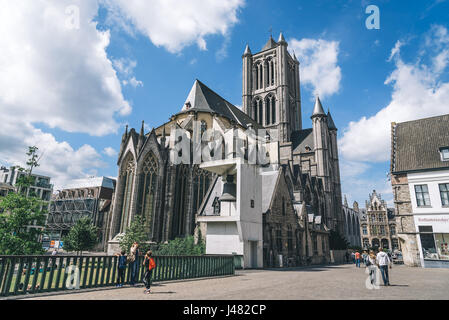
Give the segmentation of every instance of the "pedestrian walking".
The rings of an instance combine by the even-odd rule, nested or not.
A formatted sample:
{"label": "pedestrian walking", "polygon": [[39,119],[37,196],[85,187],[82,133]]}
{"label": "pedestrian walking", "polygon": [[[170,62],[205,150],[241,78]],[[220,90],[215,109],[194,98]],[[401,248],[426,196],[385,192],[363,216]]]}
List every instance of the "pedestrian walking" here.
{"label": "pedestrian walking", "polygon": [[391,260],[386,252],[381,248],[378,253],[376,258],[377,262],[378,265],[381,272],[383,281],[385,286],[390,286],[389,276],[389,272],[388,267],[392,268],[392,265]]}
{"label": "pedestrian walking", "polygon": [[123,286],[125,279],[125,275],[127,259],[126,253],[125,251],[121,251],[121,252],[118,256],[118,270],[117,268],[118,274],[117,279],[117,283],[116,287],[123,287]]}
{"label": "pedestrian walking", "polygon": [[362,256],[361,260],[365,265],[366,267],[366,260],[368,255],[366,250],[364,250],[362,254]]}
{"label": "pedestrian walking", "polygon": [[352,263],[355,264],[355,254],[352,250],[351,255]]}
{"label": "pedestrian walking", "polygon": [[365,262],[364,262],[366,267],[368,268],[371,285],[374,285],[376,282],[377,265],[376,258],[374,251],[370,250],[368,255],[366,257]]}
{"label": "pedestrian walking", "polygon": [[357,250],[355,254],[355,259],[356,267],[359,268],[360,268],[360,260],[361,256],[359,252]]}
{"label": "pedestrian walking", "polygon": [[151,292],[151,284],[152,272],[153,270],[156,266],[154,259],[152,256],[152,252],[151,250],[146,253],[144,260],[143,265],[145,269],[144,281],[146,289],[144,292],[146,294],[150,294]]}
{"label": "pedestrian walking", "polygon": [[136,283],[137,277],[139,269],[139,262],[138,264],[139,256],[139,244],[136,242],[134,242],[130,250],[130,254],[128,258],[128,261],[130,265],[131,275],[130,283],[133,287]]}

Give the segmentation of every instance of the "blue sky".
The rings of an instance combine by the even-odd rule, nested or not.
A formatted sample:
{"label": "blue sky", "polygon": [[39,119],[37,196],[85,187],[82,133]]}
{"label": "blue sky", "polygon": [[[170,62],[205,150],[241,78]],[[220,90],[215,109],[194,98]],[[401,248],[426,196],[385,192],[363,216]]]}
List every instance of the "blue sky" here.
{"label": "blue sky", "polygon": [[[351,202],[355,200],[363,203],[373,189],[380,191],[391,203],[391,190],[386,175],[389,169],[389,127],[391,121],[405,121],[449,112],[449,90],[447,67],[449,63],[449,46],[448,23],[449,1],[265,1],[224,0],[219,2],[194,0],[184,2],[152,0],[138,6],[133,1],[115,0],[56,1],[48,0],[20,0],[18,4],[0,0],[3,9],[0,15],[0,31],[8,31],[8,36],[0,42],[0,52],[6,52],[0,59],[0,110],[4,116],[3,126],[0,130],[0,163],[8,165],[24,162],[23,149],[30,143],[36,143],[44,153],[40,171],[53,177],[58,188],[72,179],[93,175],[117,176],[116,155],[126,123],[138,130],[143,119],[148,128],[158,126],[180,110],[196,78],[236,105],[241,105],[241,56],[248,42],[253,53],[261,49],[270,36],[270,28],[276,41],[281,31],[301,62],[303,127],[310,127],[315,92],[320,93],[325,108],[330,108],[339,131],[343,191]],[[368,16],[364,11],[369,4],[380,8],[380,30],[368,30],[364,24]],[[68,32],[66,20],[79,10],[79,25]]]}

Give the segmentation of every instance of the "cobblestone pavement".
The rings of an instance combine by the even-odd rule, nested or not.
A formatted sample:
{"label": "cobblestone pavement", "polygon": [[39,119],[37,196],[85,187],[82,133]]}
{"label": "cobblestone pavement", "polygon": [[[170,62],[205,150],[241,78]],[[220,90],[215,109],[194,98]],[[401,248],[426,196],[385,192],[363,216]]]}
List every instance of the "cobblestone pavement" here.
{"label": "cobblestone pavement", "polygon": [[365,268],[357,268],[353,265],[342,265],[306,268],[300,268],[285,270],[254,270],[238,271],[236,276],[232,277],[167,283],[154,283],[152,295],[144,295],[142,287],[129,287],[80,293],[64,294],[33,298],[37,299],[60,300],[155,300],[159,299],[166,300],[170,299],[189,300],[262,300],[275,299],[279,300],[324,299],[434,299],[449,299],[449,269],[433,269],[411,268],[403,266],[395,266],[390,271],[391,286],[370,290],[366,288],[365,281],[368,276],[365,272]]}

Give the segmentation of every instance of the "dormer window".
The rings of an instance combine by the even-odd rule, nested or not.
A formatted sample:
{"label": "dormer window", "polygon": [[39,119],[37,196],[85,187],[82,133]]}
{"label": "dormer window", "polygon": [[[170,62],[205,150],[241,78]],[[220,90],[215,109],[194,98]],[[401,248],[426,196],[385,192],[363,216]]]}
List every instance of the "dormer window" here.
{"label": "dormer window", "polygon": [[442,147],[444,148],[440,148],[440,152],[442,161],[449,161],[449,147]]}

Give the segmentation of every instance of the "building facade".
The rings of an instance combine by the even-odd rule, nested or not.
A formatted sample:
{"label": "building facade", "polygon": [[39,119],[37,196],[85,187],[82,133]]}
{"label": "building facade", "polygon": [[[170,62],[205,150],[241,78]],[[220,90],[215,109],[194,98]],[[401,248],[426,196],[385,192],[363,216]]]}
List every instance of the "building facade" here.
{"label": "building facade", "polygon": [[43,246],[48,248],[52,247],[52,243],[60,243],[63,237],[67,235],[70,230],[76,223],[80,219],[86,217],[90,218],[95,226],[99,228],[99,232],[98,236],[99,242],[94,250],[103,251],[107,250],[108,232],[108,221],[110,218],[110,212],[111,204],[116,182],[115,179],[104,177],[80,179],[74,181],[65,189],[60,191],[52,197],[46,222],[46,233],[43,239]]}
{"label": "building facade", "polygon": [[400,245],[397,233],[396,218],[394,209],[388,208],[386,201],[382,199],[381,195],[374,190],[372,194],[369,195],[369,200],[366,201],[366,208],[362,210],[359,210],[360,224],[360,229],[362,246],[365,250],[370,248],[377,249],[382,248],[393,252],[400,251]]}
{"label": "building facade", "polygon": [[49,182],[51,182],[51,178],[47,176],[39,175],[34,173],[31,175],[32,179],[32,184],[28,189],[24,190],[17,186],[17,182],[20,177],[26,175],[26,173],[18,170],[18,167],[14,167],[7,168],[4,167],[0,168],[0,183],[4,183],[16,188],[16,191],[26,193],[27,196],[32,195],[46,202],[50,202],[53,191],[53,185]]}
{"label": "building facade", "polygon": [[449,239],[449,114],[435,117],[400,123],[392,123],[392,141],[391,164],[392,184],[396,209],[398,213],[398,233],[403,249],[404,263],[411,266],[434,267],[449,267],[449,251],[448,247]]}
{"label": "building facade", "polygon": [[344,203],[342,208],[344,216],[344,233],[345,239],[349,242],[350,246],[357,247],[362,247],[361,239],[360,230],[361,232],[360,225],[360,219],[359,214],[358,203],[354,201],[353,208],[349,207],[348,202],[345,195]]}
{"label": "building facade", "polygon": [[[330,113],[325,113],[320,100],[316,99],[311,128],[302,129],[298,60],[287,51],[288,45],[281,33],[278,43],[271,38],[261,51],[253,55],[248,45],[243,56],[243,111],[229,103],[201,82],[196,81],[179,113],[171,117],[170,121],[145,134],[143,123],[139,134],[132,128],[123,135],[118,160],[119,172],[109,230],[109,253],[118,249],[118,238],[138,215],[145,218],[150,242],[164,242],[175,238],[195,234],[204,236],[209,253],[243,254],[247,266],[257,267],[319,262],[328,261],[329,246],[328,239],[330,230],[343,231],[343,220],[337,142],[337,129]],[[252,153],[249,137],[239,137],[240,132],[272,128],[264,137],[271,146],[268,165],[249,164],[247,159]],[[243,159],[236,156],[238,145],[210,151],[210,156],[216,152],[222,155],[222,161],[208,159],[200,150],[215,143],[214,139],[231,135],[238,136],[235,141],[242,141]],[[173,162],[174,157],[181,159],[181,163]],[[181,148],[186,140],[189,148]],[[229,189],[236,189],[229,196]],[[226,235],[233,241],[225,241]]]}

